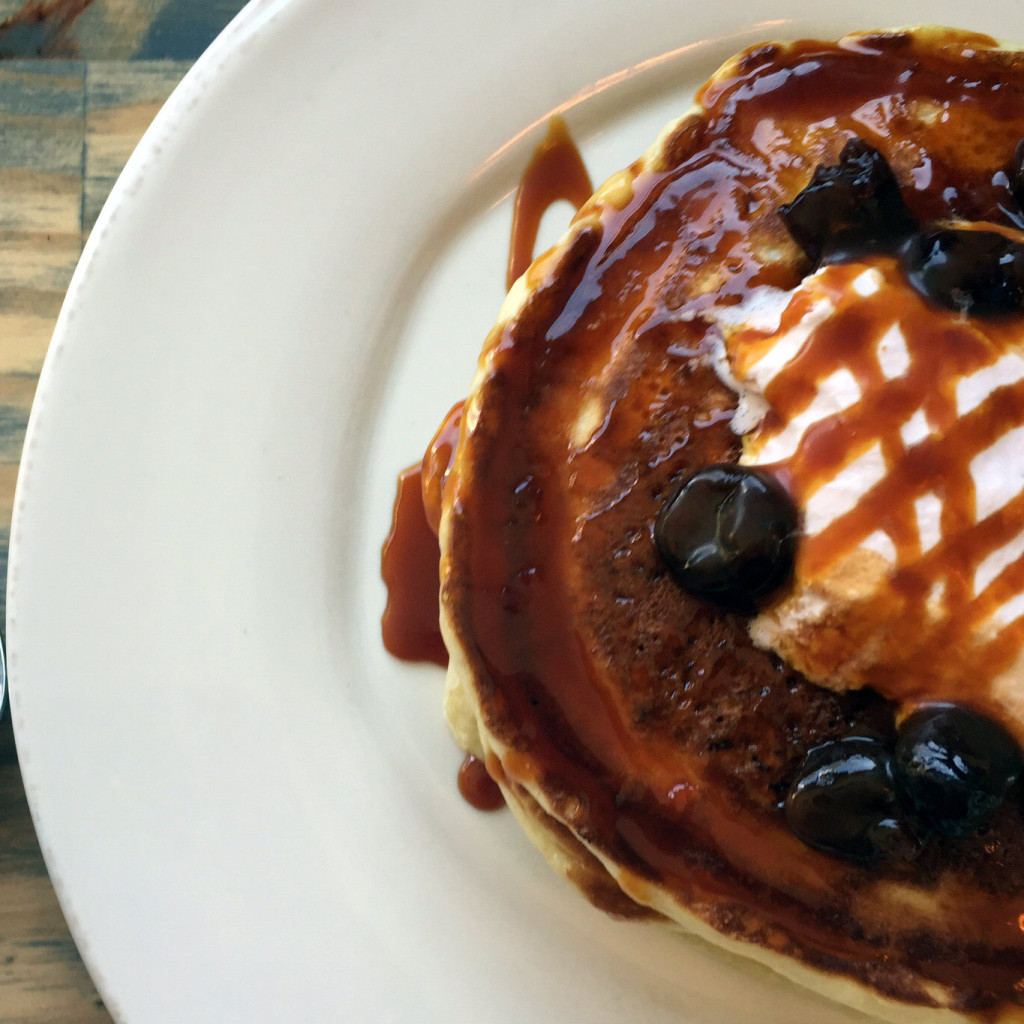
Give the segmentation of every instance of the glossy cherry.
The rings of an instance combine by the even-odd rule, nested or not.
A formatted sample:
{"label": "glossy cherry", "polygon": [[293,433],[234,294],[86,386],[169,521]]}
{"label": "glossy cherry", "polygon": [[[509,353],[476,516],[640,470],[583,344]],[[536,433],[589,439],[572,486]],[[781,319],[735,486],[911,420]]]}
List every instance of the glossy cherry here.
{"label": "glossy cherry", "polygon": [[799,518],[790,496],[773,477],[762,471],[731,464],[716,464],[697,470],[684,479],[663,506],[655,525],[654,540],[673,578],[686,591],[729,610],[752,614],[758,602],[781,586],[792,574]]}
{"label": "glossy cherry", "polygon": [[940,305],[964,314],[983,315],[1018,313],[1024,311],[1024,245],[996,231],[943,228],[916,235],[903,247],[902,262],[909,281],[918,292]]}
{"label": "glossy cherry", "polygon": [[867,862],[882,858],[910,858],[917,854],[920,844],[912,824],[908,823],[898,799],[893,778],[892,753],[882,741],[868,737],[845,737],[813,749],[802,764],[785,802],[785,813],[788,825],[797,837],[813,848],[854,861]]}
{"label": "glossy cherry", "polygon": [[1003,801],[1024,767],[1024,758],[1017,743],[1004,728],[993,720],[960,706],[949,704],[934,704],[919,709],[906,720],[899,730],[894,757],[894,779],[905,801],[920,821],[931,830],[946,836],[960,836],[977,831]]}
{"label": "glossy cherry", "polygon": [[779,212],[791,235],[815,267],[825,263],[840,262],[878,251],[894,251],[919,225],[906,206],[893,172],[880,152],[859,138],[852,138],[846,144],[836,165],[821,165],[817,167],[809,184],[790,202],[781,206]]}

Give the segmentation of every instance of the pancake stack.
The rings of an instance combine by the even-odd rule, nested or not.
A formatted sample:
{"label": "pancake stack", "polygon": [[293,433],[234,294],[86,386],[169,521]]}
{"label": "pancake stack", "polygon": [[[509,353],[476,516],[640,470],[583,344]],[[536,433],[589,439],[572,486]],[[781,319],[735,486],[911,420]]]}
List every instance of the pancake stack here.
{"label": "pancake stack", "polygon": [[[607,912],[685,928],[850,1005],[898,1021],[1024,1020],[1024,823],[1017,785],[971,830],[910,828],[910,853],[850,856],[797,836],[785,808],[816,750],[850,739],[893,747],[907,718],[929,700],[957,700],[951,671],[931,695],[928,672],[911,687],[885,684],[885,644],[846,674],[812,655],[817,622],[842,632],[842,616],[811,614],[795,588],[820,584],[804,560],[809,534],[797,538],[796,576],[751,613],[722,607],[680,587],[655,539],[658,517],[681,483],[706,466],[750,465],[782,427],[777,403],[752,418],[744,374],[800,296],[835,291],[838,309],[856,277],[850,259],[896,283],[903,309],[913,305],[899,265],[903,239],[831,260],[802,239],[789,212],[820,169],[840,167],[856,145],[881,154],[914,225],[984,224],[1015,242],[1024,223],[1011,168],[1024,131],[1024,57],[986,37],[950,30],[914,29],[754,47],[729,61],[698,93],[693,109],[664,131],[643,157],[599,188],[562,239],[515,283],[487,340],[464,411],[455,461],[445,484],[441,525],[441,627],[450,656],[445,711],[460,745],[485,761],[514,813],[554,867]],[[1023,730],[1005,693],[1014,686],[1014,650],[992,663],[951,647],[973,707],[1019,738]],[[1000,318],[984,343],[999,346],[992,359],[1024,350],[1024,311]],[[924,564],[921,542],[902,542],[871,582],[899,580]],[[856,605],[859,651],[890,616],[892,595]],[[808,515],[792,464],[764,463],[794,495],[802,522]],[[954,436],[955,424],[926,423],[925,435]],[[799,622],[801,642],[786,645],[789,621]],[[955,326],[971,313],[959,307],[942,314]],[[878,529],[903,537],[882,511]],[[801,653],[800,670],[778,653]],[[981,515],[980,497],[962,506]],[[943,578],[962,579],[959,562]]]}

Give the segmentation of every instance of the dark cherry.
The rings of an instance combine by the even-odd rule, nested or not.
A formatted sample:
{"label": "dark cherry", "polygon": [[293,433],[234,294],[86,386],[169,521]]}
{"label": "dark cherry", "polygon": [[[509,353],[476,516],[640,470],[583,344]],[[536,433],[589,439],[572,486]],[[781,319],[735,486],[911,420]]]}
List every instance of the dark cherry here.
{"label": "dark cherry", "polygon": [[789,203],[780,206],[780,214],[791,235],[814,266],[849,260],[871,252],[894,251],[919,225],[904,203],[899,186],[890,167],[880,152],[859,138],[852,138],[846,144],[836,165],[817,167],[809,184]]}
{"label": "dark cherry", "polygon": [[941,835],[955,837],[977,831],[1002,802],[1024,767],[1024,758],[1014,738],[994,721],[960,706],[948,704],[933,704],[915,711],[902,725],[898,734],[894,762],[894,774],[897,786],[905,801],[924,825]]}
{"label": "dark cherry", "polygon": [[910,859],[918,852],[920,844],[912,825],[905,821],[893,782],[892,753],[881,740],[864,737],[845,737],[810,750],[784,803],[788,826],[799,839],[813,848],[851,860],[866,863],[882,858]]}
{"label": "dark cherry", "polygon": [[965,314],[984,315],[1019,312],[1024,310],[1024,246],[995,231],[943,228],[923,233],[911,239],[902,250],[902,262],[909,281],[918,292],[942,306]]}
{"label": "dark cherry", "polygon": [[792,573],[798,527],[797,512],[789,495],[773,477],[762,471],[731,464],[716,464],[697,470],[684,479],[663,506],[654,527],[654,540],[673,578],[686,591],[729,610],[752,614],[758,602],[782,585]]}

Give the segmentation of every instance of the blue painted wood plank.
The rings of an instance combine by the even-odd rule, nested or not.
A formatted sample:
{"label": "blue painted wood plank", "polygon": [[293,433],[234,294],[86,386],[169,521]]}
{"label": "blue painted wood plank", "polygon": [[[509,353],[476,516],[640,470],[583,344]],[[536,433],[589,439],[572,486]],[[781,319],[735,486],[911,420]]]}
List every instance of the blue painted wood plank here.
{"label": "blue painted wood plank", "polygon": [[201,54],[244,4],[238,0],[169,0],[156,15],[145,38],[134,55],[136,59],[195,59]]}
{"label": "blue painted wood plank", "polygon": [[85,110],[86,126],[82,213],[83,233],[88,235],[100,210],[124,165],[147,126],[191,65],[190,61],[162,61],[89,62],[86,79]]}

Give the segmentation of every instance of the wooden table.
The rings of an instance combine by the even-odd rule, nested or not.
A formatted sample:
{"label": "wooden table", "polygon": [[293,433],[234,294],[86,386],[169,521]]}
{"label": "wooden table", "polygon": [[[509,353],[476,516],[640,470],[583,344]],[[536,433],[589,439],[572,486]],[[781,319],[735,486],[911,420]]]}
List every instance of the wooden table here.
{"label": "wooden table", "polygon": [[[0,622],[4,621],[7,554],[14,489],[27,420],[39,372],[63,296],[88,233],[123,164],[155,114],[188,67],[243,4],[235,0],[0,0]],[[50,884],[32,825],[18,766],[10,718],[0,720],[0,1024],[108,1024],[111,1020],[78,955]]]}

